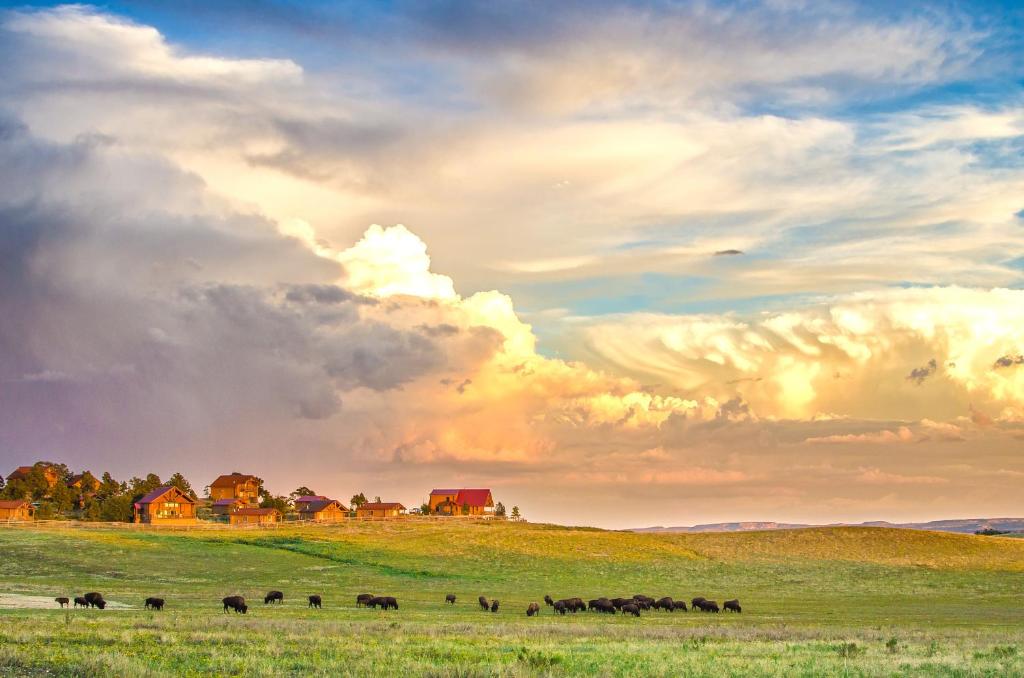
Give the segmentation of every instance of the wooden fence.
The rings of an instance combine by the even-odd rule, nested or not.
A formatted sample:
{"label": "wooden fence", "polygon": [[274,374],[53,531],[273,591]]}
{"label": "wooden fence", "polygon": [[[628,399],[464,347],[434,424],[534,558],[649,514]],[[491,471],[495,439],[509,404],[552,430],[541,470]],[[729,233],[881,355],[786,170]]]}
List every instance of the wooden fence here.
{"label": "wooden fence", "polygon": [[404,515],[396,517],[347,517],[334,521],[288,520],[274,523],[254,524],[230,524],[225,522],[200,520],[193,524],[177,525],[167,525],[127,522],[110,522],[67,520],[0,520],[0,528],[54,528],[58,529],[71,528],[80,529],[114,528],[128,530],[194,531],[227,530],[272,530],[299,527],[328,527],[370,522],[441,521],[457,520],[461,521],[482,522],[505,519],[499,517],[465,516],[436,516]]}

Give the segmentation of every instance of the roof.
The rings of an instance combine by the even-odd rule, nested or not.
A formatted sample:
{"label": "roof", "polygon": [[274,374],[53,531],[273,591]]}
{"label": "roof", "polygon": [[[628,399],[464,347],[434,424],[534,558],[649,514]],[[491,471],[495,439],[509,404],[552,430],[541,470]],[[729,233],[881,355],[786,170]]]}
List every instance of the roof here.
{"label": "roof", "polygon": [[245,503],[244,500],[237,498],[230,498],[228,499],[223,499],[213,502],[212,506],[228,506],[239,503]]}
{"label": "roof", "polygon": [[300,511],[300,513],[314,513],[322,511],[332,505],[337,505],[338,509],[342,511],[348,510],[336,500],[328,499],[322,499],[324,500],[319,500],[307,502],[307,506],[303,507]]}
{"label": "roof", "polygon": [[26,500],[0,500],[0,509],[11,509],[20,508],[31,504]]}
{"label": "roof", "polygon": [[331,501],[328,497],[321,495],[305,495],[297,497],[294,501],[296,503],[307,503],[317,501]]}
{"label": "roof", "polygon": [[401,503],[393,502],[369,502],[371,503],[366,503],[359,507],[359,510],[371,510],[394,509],[406,510],[405,508]]}
{"label": "roof", "polygon": [[154,502],[170,492],[175,491],[181,498],[190,503],[194,503],[194,500],[183,492],[178,488],[174,486],[163,486],[155,489],[147,494],[136,502],[136,504],[148,504]]}
{"label": "roof", "polygon": [[245,482],[258,480],[256,476],[238,473],[234,473],[226,475],[222,475],[216,478],[210,485],[210,487],[234,487]]}
{"label": "roof", "polygon": [[241,508],[234,511],[234,515],[261,515],[280,514],[277,508]]}
{"label": "roof", "polygon": [[460,489],[456,498],[455,502],[460,505],[467,505],[472,506],[485,507],[493,504],[490,489]]}
{"label": "roof", "polygon": [[25,477],[33,470],[33,466],[18,466],[9,476],[8,474],[7,480],[15,479]]}
{"label": "roof", "polygon": [[455,495],[460,491],[457,489],[433,489],[430,493],[430,495]]}

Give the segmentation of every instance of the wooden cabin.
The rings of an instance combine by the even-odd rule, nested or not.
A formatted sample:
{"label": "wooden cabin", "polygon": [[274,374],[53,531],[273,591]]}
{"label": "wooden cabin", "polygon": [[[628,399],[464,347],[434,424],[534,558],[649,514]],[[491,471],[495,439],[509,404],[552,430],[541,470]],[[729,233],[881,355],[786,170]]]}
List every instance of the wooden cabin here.
{"label": "wooden cabin", "polygon": [[395,502],[371,502],[358,507],[356,510],[357,517],[362,518],[391,518],[398,517],[403,514],[406,509],[402,504]]}
{"label": "wooden cabin", "polygon": [[440,515],[463,515],[463,507],[468,506],[469,515],[474,516],[492,515],[494,503],[491,491],[485,488],[477,489],[461,489],[435,489],[431,491],[429,499],[430,513]]}
{"label": "wooden cabin", "polygon": [[270,524],[280,522],[282,517],[280,511],[275,508],[255,508],[247,507],[238,509],[229,514],[229,520],[231,525],[255,525]]}
{"label": "wooden cabin", "polygon": [[175,486],[164,486],[156,489],[146,495],[134,504],[135,513],[134,522],[158,525],[174,525],[193,524],[197,523],[196,512],[196,501]]}
{"label": "wooden cabin", "polygon": [[294,499],[293,504],[296,511],[302,513],[306,510],[307,506],[313,503],[327,501],[332,501],[328,497],[321,495],[303,495]]}
{"label": "wooden cabin", "polygon": [[78,490],[84,493],[93,493],[98,489],[100,482],[94,477],[86,478],[85,474],[75,474],[67,483],[67,488],[74,490]]}
{"label": "wooden cabin", "polygon": [[0,520],[11,521],[28,521],[33,519],[34,509],[29,501],[25,500],[0,500]]}
{"label": "wooden cabin", "polygon": [[[33,471],[34,466],[20,466],[14,470],[11,474],[7,476],[6,481],[8,483],[19,480],[23,481],[28,479],[29,474]],[[42,470],[45,478],[50,488],[53,488],[61,480],[59,472],[55,467],[49,466],[44,466]]]}
{"label": "wooden cabin", "polygon": [[212,482],[209,487],[211,500],[216,501],[226,499],[240,499],[251,507],[257,506],[259,502],[260,479],[255,476],[236,472],[226,475],[221,475]]}
{"label": "wooden cabin", "polygon": [[[315,501],[303,502],[302,507],[298,512],[300,519],[318,522],[335,522],[343,520],[347,517],[348,511],[338,500],[327,499]],[[298,500],[295,505],[298,506]]]}
{"label": "wooden cabin", "polygon": [[212,503],[211,508],[213,514],[216,515],[226,516],[239,509],[247,507],[247,503],[241,499],[233,498],[221,499]]}

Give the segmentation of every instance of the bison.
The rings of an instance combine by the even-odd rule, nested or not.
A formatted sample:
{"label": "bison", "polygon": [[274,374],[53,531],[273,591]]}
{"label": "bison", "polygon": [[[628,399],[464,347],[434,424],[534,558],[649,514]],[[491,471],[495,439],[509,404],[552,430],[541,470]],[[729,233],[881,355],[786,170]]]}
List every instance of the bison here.
{"label": "bison", "polygon": [[566,610],[573,613],[580,611],[584,611],[587,609],[586,605],[581,598],[576,597],[574,598],[569,598],[561,600],[560,602],[564,603]]}
{"label": "bison", "polygon": [[499,601],[497,600],[493,600],[490,607],[490,611],[493,613],[497,613],[499,609]]}
{"label": "bison", "polygon": [[687,606],[684,600],[673,600],[673,608],[677,610],[681,610],[685,613],[687,610]]}
{"label": "bison", "polygon": [[247,614],[247,606],[244,597],[235,595],[237,596],[229,596],[222,599],[223,606],[223,610],[226,614],[229,610],[233,610],[236,613]]}
{"label": "bison", "polygon": [[99,598],[92,603],[94,607],[99,609],[104,610],[107,604],[106,600]]}
{"label": "bison", "polygon": [[704,612],[708,612],[717,613],[720,611],[719,607],[716,601],[702,600],[698,605],[699,609]]}
{"label": "bison", "polygon": [[635,603],[627,603],[621,607],[621,611],[623,615],[630,614],[636,617],[640,617],[640,607]]}
{"label": "bison", "polygon": [[622,606],[633,602],[633,599],[629,598],[615,598],[610,601],[616,609],[621,609]]}
{"label": "bison", "polygon": [[380,596],[374,597],[367,603],[368,606],[376,609],[379,605],[384,610],[393,609],[397,610],[398,606],[396,598],[392,596]]}
{"label": "bison", "polygon": [[488,599],[483,596],[479,596],[478,602],[482,610],[486,611],[489,610],[490,605]]}
{"label": "bison", "polygon": [[540,606],[535,602],[531,602],[528,606],[526,611],[527,617],[532,617],[539,614]]}
{"label": "bison", "polygon": [[322,609],[322,599],[320,595],[315,594],[308,596],[308,607],[311,608]]}
{"label": "bison", "polygon": [[445,598],[445,601],[447,604],[454,605],[456,601],[456,595],[452,594],[447,594]]}
{"label": "bison", "polygon": [[103,601],[103,597],[101,593],[95,592],[89,592],[84,595],[84,598],[88,605],[92,607],[97,607],[97,601]]}
{"label": "bison", "polygon": [[616,611],[616,609],[612,603],[607,599],[600,599],[595,601],[596,605],[592,608],[601,613],[607,613],[614,614]]}
{"label": "bison", "polygon": [[742,610],[738,599],[734,599],[723,602],[723,610],[739,613],[741,613]]}
{"label": "bison", "polygon": [[671,597],[666,596],[655,601],[652,606],[654,610],[663,610],[673,612],[675,608],[674,601]]}
{"label": "bison", "polygon": [[602,603],[607,602],[611,602],[606,598],[601,598],[597,599],[593,599],[588,602],[587,609],[591,611],[599,609]]}
{"label": "bison", "polygon": [[550,595],[544,595],[544,600],[547,606],[554,606],[554,602]]}
{"label": "bison", "polygon": [[553,603],[553,608],[556,613],[563,615],[565,615],[567,610],[566,602],[560,600]]}
{"label": "bison", "polygon": [[74,607],[88,607],[89,604],[85,597],[80,596],[73,599]]}
{"label": "bison", "polygon": [[266,594],[264,600],[264,604],[273,603],[283,603],[284,596],[282,592],[278,591],[271,591]]}
{"label": "bison", "polygon": [[374,598],[373,594],[364,593],[358,595],[356,599],[356,603],[357,607],[367,606],[370,600]]}
{"label": "bison", "polygon": [[707,599],[703,597],[694,597],[691,602],[691,607],[700,609],[700,603],[704,602]]}
{"label": "bison", "polygon": [[65,597],[58,597],[53,600],[58,603],[61,608],[68,607],[70,603],[69,598]]}
{"label": "bison", "polygon": [[144,605],[145,609],[152,609],[158,611],[162,611],[165,604],[164,598],[150,597],[145,599],[145,603]]}

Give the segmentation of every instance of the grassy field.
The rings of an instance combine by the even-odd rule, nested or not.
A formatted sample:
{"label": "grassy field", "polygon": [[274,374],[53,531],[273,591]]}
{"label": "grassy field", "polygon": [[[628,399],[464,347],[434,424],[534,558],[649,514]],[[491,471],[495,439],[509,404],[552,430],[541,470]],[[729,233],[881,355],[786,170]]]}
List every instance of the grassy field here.
{"label": "grassy field", "polygon": [[[40,528],[0,529],[0,675],[161,676],[211,675],[512,676],[554,675],[875,676],[1024,676],[1024,540],[870,528],[829,528],[755,533],[652,535],[510,523],[407,521],[268,531],[154,531]],[[584,613],[558,618],[545,607],[540,618],[526,618],[525,607],[548,593],[556,597],[649,596],[740,598],[744,614],[645,613],[640,619]],[[51,598],[101,590],[111,605],[107,610],[59,610]],[[400,611],[356,609],[353,597],[362,592],[397,596]],[[221,597],[242,594],[250,604],[249,615],[222,614]],[[169,601],[163,613],[142,610],[143,599],[153,594]],[[285,591],[285,605],[263,606],[263,594],[272,588]],[[478,610],[478,595],[502,600],[498,614]],[[305,595],[322,594],[324,610],[307,610]],[[460,598],[454,608],[443,605],[449,591]]]}

